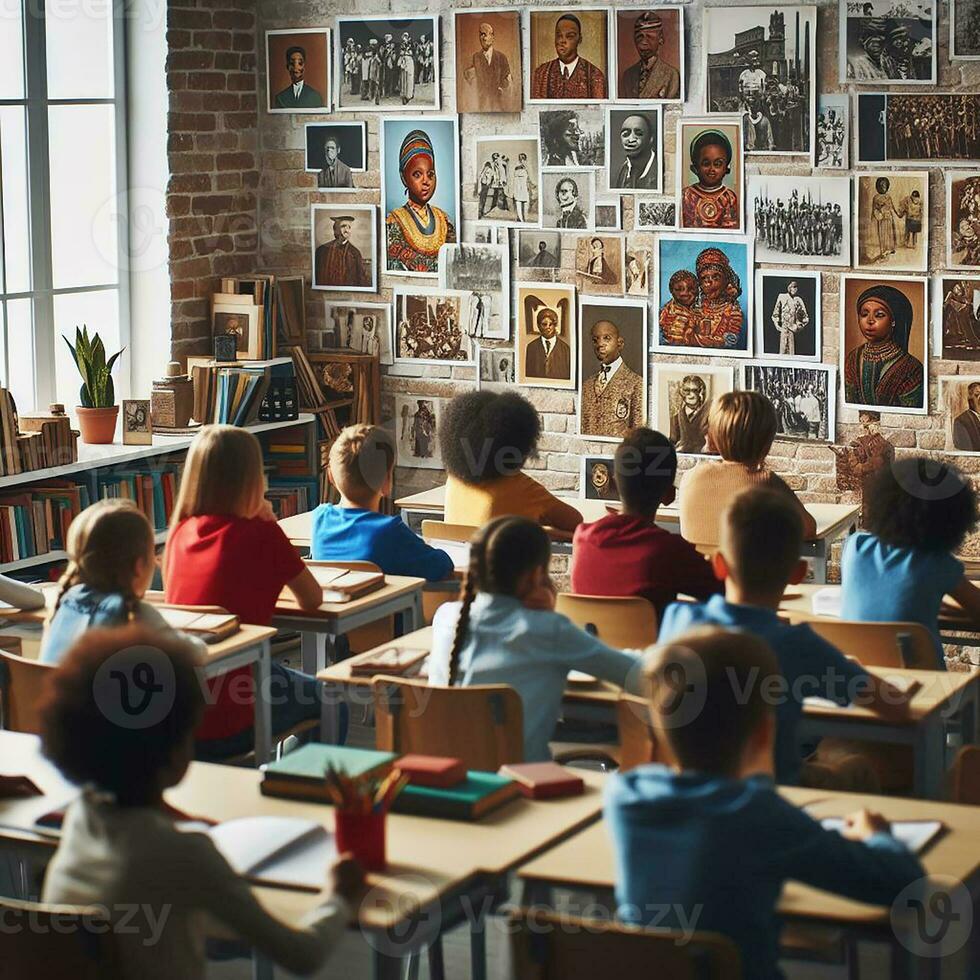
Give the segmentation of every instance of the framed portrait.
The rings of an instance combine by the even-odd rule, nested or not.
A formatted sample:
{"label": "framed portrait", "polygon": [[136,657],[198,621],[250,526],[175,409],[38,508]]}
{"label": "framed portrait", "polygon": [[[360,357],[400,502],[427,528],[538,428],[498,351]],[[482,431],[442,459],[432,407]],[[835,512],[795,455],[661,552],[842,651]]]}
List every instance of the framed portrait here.
{"label": "framed portrait", "polygon": [[980,455],[980,375],[965,375],[939,376],[939,403],[945,438],[943,451],[952,455]]}
{"label": "framed portrait", "polygon": [[522,229],[517,231],[518,269],[545,270],[557,270],[561,268],[562,245],[561,232],[541,229]]}
{"label": "framed portrait", "polygon": [[337,96],[337,111],[401,111],[438,110],[440,106],[439,16],[413,15],[396,19],[386,14],[363,14],[355,16],[337,16],[334,38],[334,67]]}
{"label": "framed portrait", "polygon": [[650,277],[649,272],[651,265],[652,249],[650,245],[643,244],[634,236],[627,235],[624,262],[624,292],[627,297],[639,297],[648,298],[650,291]]}
{"label": "framed portrait", "polygon": [[475,143],[475,166],[478,221],[494,226],[515,227],[538,224],[540,220],[541,194],[541,177],[538,139],[527,136],[477,136]]}
{"label": "framed portrait", "polygon": [[850,180],[846,177],[821,176],[815,177],[754,175],[748,178],[747,205],[757,261],[807,265],[849,266],[850,262],[851,223],[850,218]]}
{"label": "framed portrait", "polygon": [[363,292],[378,292],[377,262],[378,249],[377,236],[377,206],[358,204],[312,204],[311,209],[312,275],[312,288],[328,291]]}
{"label": "framed portrait", "polygon": [[675,199],[637,196],[634,199],[634,229],[639,230],[648,230],[652,231],[671,230],[677,228],[677,207]]}
{"label": "framed portrait", "polygon": [[340,346],[361,353],[376,355],[382,365],[391,366],[393,362],[391,331],[391,305],[386,303],[346,303],[324,300],[324,320],[338,340]]}
{"label": "framed portrait", "polygon": [[929,197],[929,176],[927,172],[879,171],[855,176],[856,187],[855,198],[856,217],[855,226],[855,267],[861,269],[880,269],[896,271],[928,271]]}
{"label": "framed portrait", "polygon": [[596,295],[613,296],[622,296],[624,289],[624,267],[623,236],[594,234],[579,237],[576,241],[575,269],[580,292]]}
{"label": "framed portrait", "polygon": [[540,159],[542,170],[559,170],[569,168],[603,168],[607,154],[603,110],[597,106],[583,106],[585,107],[540,109],[539,116]]}
{"label": "framed portrait", "polygon": [[437,277],[438,259],[442,244],[458,242],[459,216],[459,197],[458,116],[402,117],[382,118],[380,129],[381,197],[384,219],[384,272],[391,274],[412,277]]}
{"label": "framed portrait", "polygon": [[[499,236],[498,234],[499,230],[497,226],[484,223],[467,222],[463,225],[469,232],[468,236],[464,236],[464,240],[469,240],[476,244],[498,244]],[[509,239],[505,231],[503,236],[509,245]]]}
{"label": "framed portrait", "polygon": [[654,418],[653,427],[667,436],[679,454],[699,456],[718,455],[709,451],[707,443],[708,420],[711,404],[719,395],[734,390],[734,368],[704,364],[661,363],[654,363]]}
{"label": "framed portrait", "polygon": [[271,113],[329,113],[332,106],[330,84],[330,30],[326,28],[272,30],[266,32],[266,65],[267,111]]}
{"label": "framed portrait", "polygon": [[251,295],[239,294],[213,293],[211,297],[211,315],[212,337],[229,336],[235,340],[235,360],[258,360],[262,352],[263,339],[260,318],[262,307],[255,304],[255,300]]}
{"label": "framed portrait", "polygon": [[708,113],[744,113],[744,139],[746,153],[805,154],[812,157],[814,146],[813,122],[815,105],[814,73],[816,66],[816,6],[732,6],[708,6],[704,10],[702,46],[703,51],[702,68],[705,81],[705,108]]}
{"label": "framed portrait", "polygon": [[658,101],[683,102],[685,95],[685,48],[683,8],[679,6],[666,7],[614,9],[614,32],[613,39],[617,101],[646,103]]}
{"label": "framed portrait", "polygon": [[122,437],[124,445],[152,445],[151,402],[147,399],[124,399],[122,403]]}
{"label": "framed portrait", "polygon": [[950,58],[954,60],[980,60],[980,0],[949,0],[950,30]]}
{"label": "framed portrait", "polygon": [[394,401],[395,416],[393,421],[396,435],[396,462],[398,466],[434,469],[442,469],[443,465],[438,436],[444,405],[444,399],[396,393]]}
{"label": "framed portrait", "polygon": [[947,263],[950,268],[980,269],[980,173],[964,173],[946,172],[946,245]]}
{"label": "framed portrait", "polygon": [[815,166],[820,169],[830,169],[847,170],[849,165],[850,123],[850,98],[846,95],[832,95],[822,94],[817,97],[817,115],[815,131]]}
{"label": "framed portrait", "polygon": [[575,368],[577,361],[577,346],[575,292],[574,287],[554,284],[522,284],[517,287],[517,312],[515,349],[518,384],[532,386],[575,390]]}
{"label": "framed portrait", "polygon": [[468,331],[471,321],[472,294],[465,291],[425,287],[409,288],[396,287],[393,292],[395,349],[394,363],[436,364],[456,366],[474,364],[474,343]]}
{"label": "framed portrait", "polygon": [[580,301],[579,324],[581,335],[579,350],[581,383],[579,421],[579,434],[590,439],[619,442],[632,429],[646,424],[648,416],[648,372],[647,303],[643,301],[604,298],[594,299],[582,297]]}
{"label": "framed portrait", "polygon": [[510,255],[509,244],[481,244],[465,243],[444,245],[440,257],[440,288],[471,292],[470,319],[466,331],[470,337],[477,339],[510,340]]}
{"label": "framed portrait", "polygon": [[869,85],[893,84],[912,85],[936,84],[937,13],[935,0],[918,0],[914,3],[904,3],[893,0],[839,0],[839,48],[840,64],[839,79],[842,84]]}
{"label": "framed portrait", "polygon": [[541,214],[540,223],[542,228],[557,230],[592,230],[594,226],[595,172],[591,170],[563,170],[541,174]]}
{"label": "framed portrait", "polygon": [[607,154],[606,183],[610,191],[629,193],[639,191],[659,193],[663,190],[662,170],[663,166],[662,107],[658,105],[628,109],[606,107],[606,129],[609,147]]}
{"label": "framed portrait", "polygon": [[658,320],[653,347],[658,352],[740,357],[749,357],[752,353],[752,311],[753,261],[751,240],[744,236],[703,238],[682,234],[664,233],[658,236],[654,302]]}
{"label": "framed portrait", "polygon": [[760,358],[793,362],[820,361],[822,357],[821,306],[821,273],[801,270],[795,273],[766,269],[755,269],[756,349]]}
{"label": "framed portrait", "polygon": [[454,11],[456,98],[456,110],[460,113],[517,113],[521,111],[523,86],[520,11],[497,8]]}
{"label": "framed portrait", "polygon": [[680,204],[678,228],[721,234],[744,230],[744,172],[742,148],[742,124],[739,116],[693,118],[680,116],[677,123],[677,198]]}
{"label": "framed portrait", "polygon": [[927,336],[928,310],[927,279],[923,277],[888,277],[848,273],[840,275],[840,353],[844,406],[863,410],[910,414],[926,414],[928,410],[928,347]]}
{"label": "framed portrait", "polygon": [[594,227],[600,231],[622,231],[622,201],[618,196],[610,197],[597,197],[594,204]]}
{"label": "framed portrait", "polygon": [[746,362],[742,367],[742,389],[759,392],[772,404],[777,420],[776,439],[816,442],[834,442],[836,429],[836,367],[814,364],[803,365],[769,362]]}
{"label": "framed portrait", "polygon": [[580,498],[590,500],[595,500],[613,503],[619,502],[619,493],[616,483],[614,471],[614,458],[610,456],[598,456],[582,455],[580,462]]}
{"label": "framed portrait", "polygon": [[478,361],[477,388],[495,389],[512,388],[516,381],[514,351],[512,347],[500,346],[493,347],[478,345],[477,350]]}
{"label": "framed portrait", "polygon": [[342,191],[349,192],[355,188],[354,174],[366,172],[367,146],[366,122],[335,122],[331,123],[307,123],[305,127],[305,172],[317,174],[317,189],[326,192]]}
{"label": "framed portrait", "polygon": [[605,101],[610,98],[609,69],[609,9],[581,7],[568,8],[549,7],[528,9],[525,39],[528,51],[527,98],[528,103],[559,102],[588,102]]}
{"label": "framed portrait", "polygon": [[944,360],[980,361],[980,274],[972,276],[966,275],[954,275],[936,276],[933,280],[933,305],[935,321],[934,340],[934,353]]}

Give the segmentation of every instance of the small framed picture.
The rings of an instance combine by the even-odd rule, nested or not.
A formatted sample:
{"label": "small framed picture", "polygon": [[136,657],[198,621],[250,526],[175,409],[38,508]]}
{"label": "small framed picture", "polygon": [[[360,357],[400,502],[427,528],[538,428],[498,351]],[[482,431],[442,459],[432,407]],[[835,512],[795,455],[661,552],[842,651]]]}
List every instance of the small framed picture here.
{"label": "small framed picture", "polygon": [[661,198],[636,196],[634,200],[634,229],[653,231],[674,230],[677,226],[677,210],[676,201],[671,198]]}
{"label": "small framed picture", "polygon": [[794,362],[807,361],[820,361],[822,356],[821,309],[821,278],[819,272],[760,269],[755,270],[756,348],[760,357]]}
{"label": "small framed picture", "polygon": [[152,445],[152,430],[150,404],[149,399],[127,399],[122,402],[122,410],[123,419],[122,432],[124,445]]}
{"label": "small framed picture", "polygon": [[594,206],[594,221],[596,230],[618,231],[622,230],[622,219],[621,198],[617,197],[597,197]]}
{"label": "small framed picture", "polygon": [[580,479],[580,495],[582,499],[603,501],[614,503],[619,501],[619,494],[614,475],[614,460],[612,456],[582,456],[581,460]]}
{"label": "small framed picture", "polygon": [[317,189],[325,192],[348,191],[355,189],[353,174],[366,171],[367,153],[366,122],[335,122],[330,123],[307,123],[305,129],[305,171],[317,174]]}
{"label": "small framed picture", "polygon": [[679,454],[699,456],[716,454],[708,446],[708,419],[712,403],[719,395],[734,390],[734,371],[732,367],[722,367],[700,363],[661,363],[654,364],[653,401],[653,427],[666,435]]}
{"label": "small framed picture", "polygon": [[213,337],[214,360],[217,362],[233,362],[237,360],[237,337],[233,334],[219,334]]}
{"label": "small framed picture", "polygon": [[267,105],[269,113],[327,113],[331,111],[330,70],[330,30],[326,28],[292,29],[266,31]]}
{"label": "small framed picture", "polygon": [[833,442],[835,438],[836,402],[836,367],[819,364],[795,365],[782,363],[748,362],[742,366],[742,389],[761,393],[772,404],[777,420],[776,439],[818,442]]}

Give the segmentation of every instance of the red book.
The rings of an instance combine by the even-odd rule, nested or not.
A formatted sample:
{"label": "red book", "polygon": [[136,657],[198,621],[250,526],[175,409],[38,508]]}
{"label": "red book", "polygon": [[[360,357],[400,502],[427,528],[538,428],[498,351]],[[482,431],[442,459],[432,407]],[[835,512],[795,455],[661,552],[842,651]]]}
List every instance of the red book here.
{"label": "red book", "polygon": [[501,767],[499,774],[511,779],[517,784],[520,791],[525,797],[539,800],[578,795],[584,793],[584,782],[582,778],[571,774],[568,769],[554,762],[540,762],[542,763],[509,764]]}
{"label": "red book", "polygon": [[448,788],[456,785],[466,779],[466,767],[460,759],[411,754],[401,757],[394,766],[409,777],[412,785],[436,788]]}

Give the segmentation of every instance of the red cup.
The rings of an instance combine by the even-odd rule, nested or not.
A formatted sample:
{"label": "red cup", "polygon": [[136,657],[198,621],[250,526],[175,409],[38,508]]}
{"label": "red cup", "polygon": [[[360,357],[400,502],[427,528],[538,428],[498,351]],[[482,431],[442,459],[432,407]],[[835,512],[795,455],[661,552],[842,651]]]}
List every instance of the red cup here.
{"label": "red cup", "polygon": [[367,871],[384,871],[386,867],[386,813],[382,811],[365,814],[339,809],[335,809],[335,823],[336,843],[338,854],[351,853]]}

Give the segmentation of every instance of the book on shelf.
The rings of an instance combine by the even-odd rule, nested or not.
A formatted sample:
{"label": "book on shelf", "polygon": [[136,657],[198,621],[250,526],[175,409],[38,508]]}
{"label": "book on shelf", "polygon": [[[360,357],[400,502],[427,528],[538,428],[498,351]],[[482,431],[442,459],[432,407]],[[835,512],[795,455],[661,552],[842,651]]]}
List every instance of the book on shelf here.
{"label": "book on shelf", "polygon": [[[291,421],[298,418],[298,404],[295,394],[295,381],[292,362],[288,358],[254,361],[216,362],[211,358],[189,357],[188,370],[194,385],[193,417],[200,422],[226,421],[232,424],[246,425],[258,421]],[[259,385],[250,385],[249,380],[260,376]],[[237,417],[245,421],[233,421]]]}
{"label": "book on shelf", "polygon": [[316,482],[309,479],[295,480],[273,479],[267,489],[265,496],[269,500],[277,519],[294,516],[311,510],[318,504]]}
{"label": "book on shelf", "polygon": [[131,499],[145,515],[156,531],[164,531],[168,527],[183,467],[182,463],[172,463],[159,468],[126,470],[116,469],[98,476],[97,483],[100,499]]}
{"label": "book on shelf", "polygon": [[26,487],[15,493],[0,494],[0,563],[7,564],[65,549],[69,524],[90,502],[88,488],[69,481],[49,480],[41,484]]}

